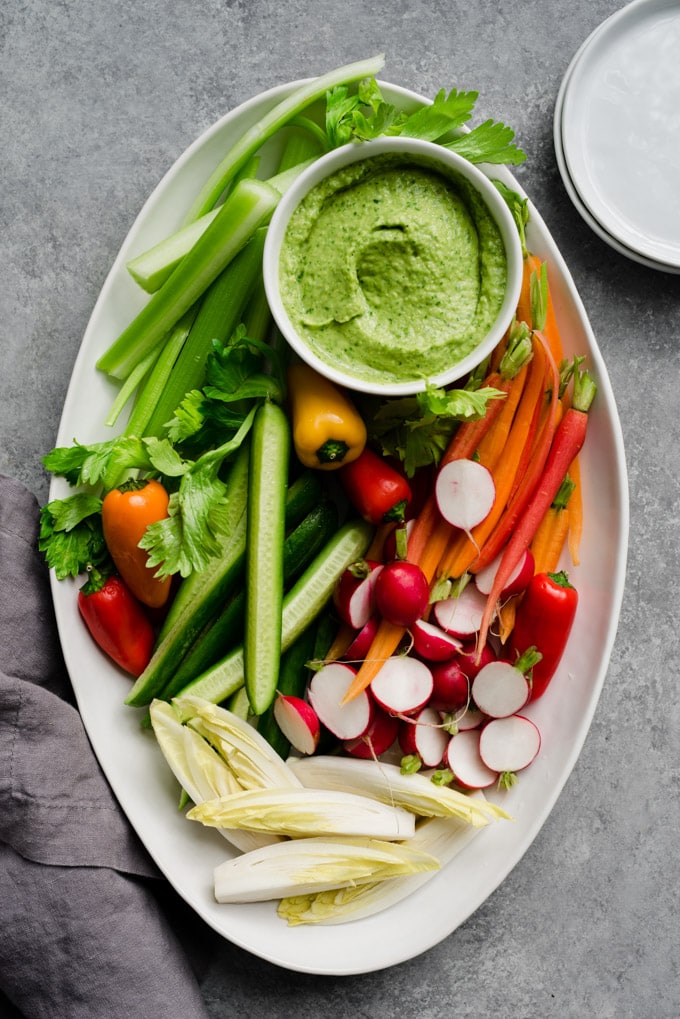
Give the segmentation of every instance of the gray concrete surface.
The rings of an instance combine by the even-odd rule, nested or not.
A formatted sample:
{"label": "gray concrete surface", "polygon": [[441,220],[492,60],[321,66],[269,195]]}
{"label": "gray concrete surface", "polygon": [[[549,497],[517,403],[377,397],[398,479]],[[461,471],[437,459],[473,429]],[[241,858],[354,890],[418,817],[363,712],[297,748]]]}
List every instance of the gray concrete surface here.
{"label": "gray concrete surface", "polygon": [[0,7],[0,470],[25,482],[43,500],[48,488],[39,459],[52,445],[76,351],[106,272],[143,201],[181,151],[221,114],[262,89],[383,50],[388,58],[384,77],[431,96],[440,86],[479,89],[483,113],[513,124],[529,158],[518,177],[541,211],[570,267],[606,359],[623,424],[630,481],[631,539],[627,585],[620,628],[603,694],[582,753],[552,814],[520,864],[473,916],[442,944],[405,965],[375,974],[337,979],[291,974],[259,961],[203,930],[201,981],[211,1016],[333,1017],[444,1017],[678,1019],[680,1008],[677,937],[679,724],[677,610],[680,438],[677,409],[680,353],[680,277],[648,270],[616,254],[591,233],[570,204],[558,174],[552,143],[552,112],[560,80],[578,46],[598,23],[622,5],[618,0],[448,0],[375,0],[370,4],[324,0],[5,0]]}

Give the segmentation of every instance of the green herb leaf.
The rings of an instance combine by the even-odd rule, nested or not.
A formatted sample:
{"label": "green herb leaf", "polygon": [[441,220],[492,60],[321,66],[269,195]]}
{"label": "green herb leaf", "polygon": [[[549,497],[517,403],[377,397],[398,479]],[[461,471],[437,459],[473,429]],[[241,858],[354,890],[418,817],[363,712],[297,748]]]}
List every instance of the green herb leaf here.
{"label": "green herb leaf", "polygon": [[473,163],[484,162],[488,163],[517,165],[525,161],[526,156],[513,142],[515,135],[514,131],[503,123],[487,120],[444,146]]}
{"label": "green herb leaf", "polygon": [[436,95],[431,105],[425,106],[409,116],[401,128],[400,135],[430,141],[437,141],[452,130],[460,127],[468,121],[479,94],[474,91],[462,92],[452,89],[447,96],[443,88]]}
{"label": "green herb leaf", "polygon": [[53,500],[41,509],[38,547],[43,554],[49,568],[54,569],[57,579],[62,580],[68,577],[75,577],[90,566],[99,566],[109,559],[103,536],[101,522],[101,500],[94,496],[83,493],[77,493],[62,500]]}

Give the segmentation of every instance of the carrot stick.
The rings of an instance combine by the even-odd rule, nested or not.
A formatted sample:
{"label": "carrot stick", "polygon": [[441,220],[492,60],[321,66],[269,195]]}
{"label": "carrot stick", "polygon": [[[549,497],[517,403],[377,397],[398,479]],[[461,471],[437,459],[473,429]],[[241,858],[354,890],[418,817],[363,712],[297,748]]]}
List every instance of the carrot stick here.
{"label": "carrot stick", "polygon": [[529,373],[515,417],[501,456],[492,470],[496,492],[495,503],[486,518],[471,531],[472,540],[463,532],[456,531],[439,566],[439,576],[456,578],[461,576],[477,558],[505,510],[513,488],[529,431],[533,425],[536,406],[542,402],[544,387],[544,365],[541,357],[534,357],[529,367]]}
{"label": "carrot stick", "polygon": [[501,551],[508,540],[540,480],[550,451],[556,427],[559,399],[558,395],[559,381],[557,368],[546,342],[540,333],[534,333],[544,347],[551,376],[549,413],[543,425],[526,468],[522,464],[519,484],[480,553],[470,566],[471,572],[475,573],[491,563]]}
{"label": "carrot stick", "polygon": [[492,471],[502,453],[510,431],[529,371],[529,366],[525,365],[515,378],[498,417],[480,442],[477,451],[479,462]]}
{"label": "carrot stick", "polygon": [[573,480],[567,475],[561,485],[556,496],[540,524],[531,544],[531,549],[534,559],[534,569],[535,573],[555,572],[567,537],[569,522],[569,513],[568,509],[572,493],[575,486]]}
{"label": "carrot stick", "polygon": [[536,255],[528,252],[524,258],[523,267],[522,283],[516,313],[516,318],[520,321],[524,321],[530,326],[534,326],[534,319],[532,305],[532,295],[531,278],[534,273],[540,274],[542,262]]}
{"label": "carrot stick", "polygon": [[514,627],[517,609],[522,596],[519,594],[511,597],[500,606],[498,614],[499,628],[499,636],[502,644],[505,644]]}
{"label": "carrot stick", "polygon": [[564,416],[555,435],[537,487],[524,509],[507,543],[495,577],[492,589],[488,596],[478,637],[479,655],[486,642],[491,621],[500,595],[519,559],[531,542],[542,519],[555,497],[570,466],[585,442],[589,409],[596,392],[596,385],[585,370],[575,377],[572,405]]}
{"label": "carrot stick", "polygon": [[568,546],[571,559],[574,566],[580,563],[579,550],[583,524],[583,510],[581,476],[579,459],[577,456],[570,466],[570,473],[575,486],[568,504]]}

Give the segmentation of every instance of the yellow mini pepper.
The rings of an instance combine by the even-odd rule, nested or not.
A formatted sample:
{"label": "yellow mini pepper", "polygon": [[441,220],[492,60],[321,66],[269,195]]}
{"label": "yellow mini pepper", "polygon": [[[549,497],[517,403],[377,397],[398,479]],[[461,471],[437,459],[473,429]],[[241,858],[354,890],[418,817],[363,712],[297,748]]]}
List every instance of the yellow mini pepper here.
{"label": "yellow mini pepper", "polygon": [[367,437],[365,423],[350,399],[340,388],[306,364],[300,363],[289,366],[288,381],[289,398],[292,420],[292,436],[296,453],[303,466],[324,470],[331,470],[347,464],[358,458],[365,446]]}

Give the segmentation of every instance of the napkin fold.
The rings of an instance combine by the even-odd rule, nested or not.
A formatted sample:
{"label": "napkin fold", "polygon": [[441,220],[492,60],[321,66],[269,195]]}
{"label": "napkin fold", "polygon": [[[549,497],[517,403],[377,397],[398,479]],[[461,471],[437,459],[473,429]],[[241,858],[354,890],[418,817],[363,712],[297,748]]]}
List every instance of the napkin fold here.
{"label": "napkin fold", "polygon": [[123,814],[95,758],[77,710],[59,646],[45,565],[37,549],[39,510],[35,497],[19,482],[0,475],[0,993],[29,1019],[204,1019],[207,1014],[195,974],[174,924],[193,924],[193,914],[178,901],[167,905],[168,888]]}

